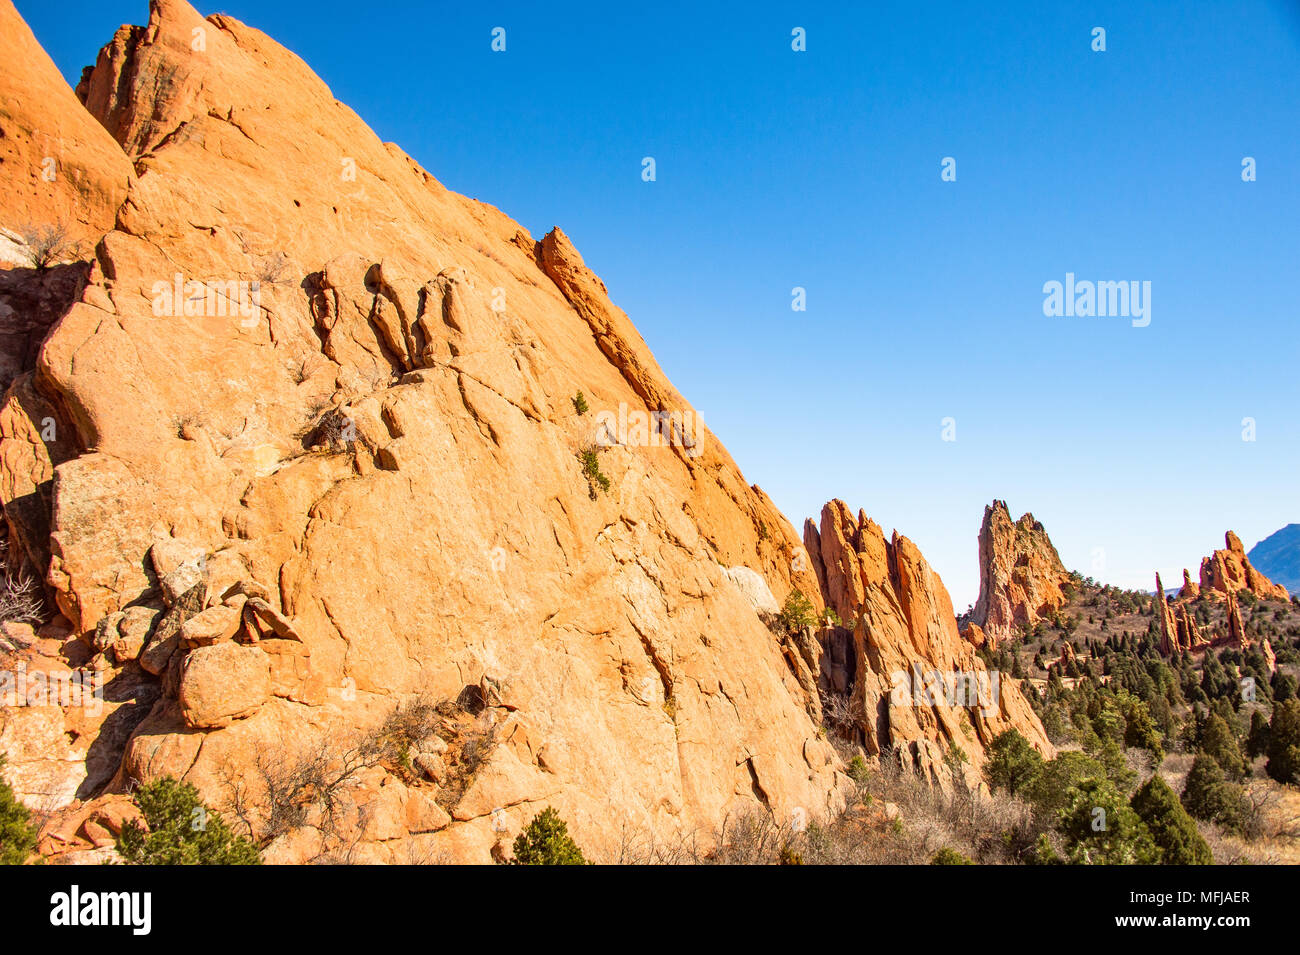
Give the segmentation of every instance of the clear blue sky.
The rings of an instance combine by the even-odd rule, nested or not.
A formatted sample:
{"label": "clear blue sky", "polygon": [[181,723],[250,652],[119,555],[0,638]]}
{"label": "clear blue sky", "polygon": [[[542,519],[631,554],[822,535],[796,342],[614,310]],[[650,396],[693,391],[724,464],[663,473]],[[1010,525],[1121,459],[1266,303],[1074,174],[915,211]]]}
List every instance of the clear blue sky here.
{"label": "clear blue sky", "polygon": [[[397,142],[450,188],[498,205],[537,235],[561,224],[642,332],[667,372],[728,447],[749,479],[766,489],[797,527],[833,496],[914,538],[948,585],[959,610],[977,596],[977,534],[984,505],[997,496],[1043,520],[1068,566],[1092,573],[1094,548],[1105,549],[1103,580],[1150,589],[1157,568],[1170,580],[1236,529],[1248,546],[1300,515],[1300,330],[1300,13],[1295,2],[912,4],[747,4],[711,14],[691,4],[535,4],[227,0],[219,9],[264,30],[298,54],[385,139]],[[146,22],[145,0],[80,3],[16,0],[39,39],[72,81],[121,22]],[[1120,318],[1045,318],[1042,285],[1071,271],[1081,279],[1151,281],[1151,324],[1143,329]],[[641,181],[641,157],[656,157],[657,182]],[[942,157],[957,159],[957,182],[940,181]],[[807,312],[790,310],[792,287],[807,288]],[[1242,157],[1256,157],[1258,181],[1241,181]],[[494,26],[506,27],[507,52],[490,51]],[[794,26],[807,29],[807,52],[790,50]],[[1107,52],[1090,50],[1094,26],[1106,28]],[[956,419],[956,442],[941,441],[941,419]],[[1256,419],[1257,441],[1242,441],[1242,418]]]}

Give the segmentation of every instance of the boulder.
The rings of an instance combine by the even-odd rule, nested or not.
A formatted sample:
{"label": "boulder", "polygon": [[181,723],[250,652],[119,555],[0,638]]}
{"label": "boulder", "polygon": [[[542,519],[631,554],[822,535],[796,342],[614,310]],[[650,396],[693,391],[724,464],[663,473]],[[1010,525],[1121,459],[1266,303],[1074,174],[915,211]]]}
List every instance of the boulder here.
{"label": "boulder", "polygon": [[270,664],[268,656],[258,648],[226,642],[197,648],[186,656],[181,673],[179,691],[179,702],[186,725],[197,728],[213,728],[225,726],[256,713],[271,693]]}

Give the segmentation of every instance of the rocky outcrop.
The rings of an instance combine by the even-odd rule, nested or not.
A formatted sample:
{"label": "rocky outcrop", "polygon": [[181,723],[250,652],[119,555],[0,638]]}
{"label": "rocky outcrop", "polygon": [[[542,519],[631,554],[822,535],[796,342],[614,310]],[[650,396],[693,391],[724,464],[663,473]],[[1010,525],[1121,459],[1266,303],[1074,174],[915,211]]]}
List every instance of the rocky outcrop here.
{"label": "rocky outcrop", "polygon": [[[29,237],[44,230],[61,227],[67,244],[80,242],[87,257],[97,238],[113,227],[116,212],[126,197],[132,170],[130,161],[106,130],[80,105],[60,73],[9,0],[0,0],[0,107],[0,178],[4,183],[3,218],[0,222],[0,264],[31,270]],[[7,319],[0,307],[0,329]]]}
{"label": "rocky outcrop", "polygon": [[1194,599],[1199,596],[1200,592],[1199,584],[1191,579],[1188,569],[1184,568],[1183,573],[1183,584],[1177,596],[1180,599]]}
{"label": "rocky outcrop", "polygon": [[970,618],[995,646],[1025,626],[1030,626],[1064,606],[1068,600],[1066,588],[1070,578],[1043,525],[1029,512],[1013,523],[1005,501],[995,500],[985,511],[979,537],[980,593]]}
{"label": "rocky outcrop", "polygon": [[[0,728],[8,775],[22,795],[48,809],[166,774],[189,780],[216,807],[231,799],[230,780],[254,780],[259,759],[291,760],[377,728],[399,704],[426,696],[474,713],[473,757],[418,750],[438,775],[436,755],[453,769],[416,785],[377,765],[358,777],[353,809],[368,805],[357,851],[375,862],[426,854],[454,861],[488,861],[546,803],[557,807],[594,858],[609,858],[625,832],[706,833],[738,810],[818,816],[838,808],[844,775],[815,723],[816,689],[762,619],[797,586],[821,608],[821,589],[796,533],[668,382],[647,347],[560,231],[538,241],[497,209],[449,192],[394,145],[383,143],[296,57],[258,31],[222,14],[204,18],[181,0],[154,0],[147,26],[121,29],[77,88],[46,100],[25,56],[0,59],[4,79],[116,151],[98,169],[108,216],[81,284],[0,408],[0,491],[16,545],[47,580],[65,637],[29,649],[50,668],[101,673],[113,691],[94,720],[74,706],[13,707]],[[665,441],[644,442],[634,429],[602,444],[596,416],[621,412],[674,422]],[[29,165],[0,164],[0,227],[27,212],[8,199]],[[904,555],[897,599],[926,600],[928,571]],[[888,732],[898,743],[937,734],[920,714]],[[310,837],[284,836],[271,858],[303,859]],[[944,731],[986,733],[1001,722],[952,716]],[[591,448],[607,489],[592,481],[581,452]],[[904,630],[891,663],[907,664]]]}
{"label": "rocky outcrop", "polygon": [[1202,560],[1200,567],[1200,592],[1221,598],[1229,594],[1245,590],[1262,599],[1289,600],[1289,595],[1285,587],[1275,584],[1253,567],[1238,536],[1230,530],[1225,533],[1225,547]]}
{"label": "rocky outcrop", "polygon": [[988,744],[1002,731],[1015,728],[1049,758],[1054,751],[1036,715],[1009,674],[990,672],[958,630],[947,590],[911,541],[895,532],[887,541],[880,526],[860,511],[856,519],[842,501],[832,500],[823,509],[819,526],[810,520],[805,523],[805,547],[815,566],[825,602],[851,629],[855,670],[844,682],[856,738],[871,755],[889,753],[942,785],[948,781],[956,750],[966,757],[962,770],[976,784]]}

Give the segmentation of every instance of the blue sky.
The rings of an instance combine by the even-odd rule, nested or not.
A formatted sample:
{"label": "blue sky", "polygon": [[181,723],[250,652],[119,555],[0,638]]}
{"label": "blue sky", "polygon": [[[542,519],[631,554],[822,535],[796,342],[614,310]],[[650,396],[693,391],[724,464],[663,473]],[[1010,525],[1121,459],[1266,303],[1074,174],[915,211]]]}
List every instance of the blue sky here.
{"label": "blue sky", "polygon": [[[996,497],[1043,520],[1067,565],[1121,585],[1151,588],[1154,569],[1175,578],[1235,529],[1248,546],[1300,516],[1300,347],[1300,13],[1295,2],[1047,4],[753,4],[707,13],[690,4],[428,4],[227,0],[219,9],[262,29],[298,54],[385,139],[397,142],[450,188],[495,204],[539,236],[560,224],[641,330],[667,372],[727,446],[750,481],[762,485],[797,527],[833,496],[912,537],[946,581],[959,611],[977,595],[977,535],[984,505]],[[73,82],[120,23],[147,21],[145,0],[53,4],[16,0],[39,40]],[[1151,325],[1135,329],[1126,318],[1043,316],[1044,282],[1078,279],[1151,281]],[[791,311],[792,287],[807,289],[807,312]],[[942,157],[956,158],[957,181],[940,181]],[[641,181],[642,157],[656,158],[657,181]],[[1256,158],[1258,181],[1241,181],[1244,156]],[[489,49],[494,26],[506,28],[506,52]],[[806,29],[807,51],[791,51],[793,27]],[[1096,26],[1106,28],[1106,52],[1090,49]],[[941,440],[945,417],[956,419],[956,441]],[[1241,440],[1245,417],[1255,419],[1256,441]]]}

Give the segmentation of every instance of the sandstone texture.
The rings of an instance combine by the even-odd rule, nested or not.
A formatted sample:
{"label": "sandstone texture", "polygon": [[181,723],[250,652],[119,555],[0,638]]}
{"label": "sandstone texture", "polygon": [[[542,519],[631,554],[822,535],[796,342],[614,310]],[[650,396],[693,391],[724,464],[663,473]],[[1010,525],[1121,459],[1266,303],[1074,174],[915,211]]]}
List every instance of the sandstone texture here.
{"label": "sandstone texture", "polygon": [[1044,527],[1029,512],[1013,522],[1005,502],[995,500],[986,510],[979,535],[980,593],[970,618],[995,647],[1023,627],[1030,626],[1063,607],[1068,599],[1066,588],[1070,578]]}

